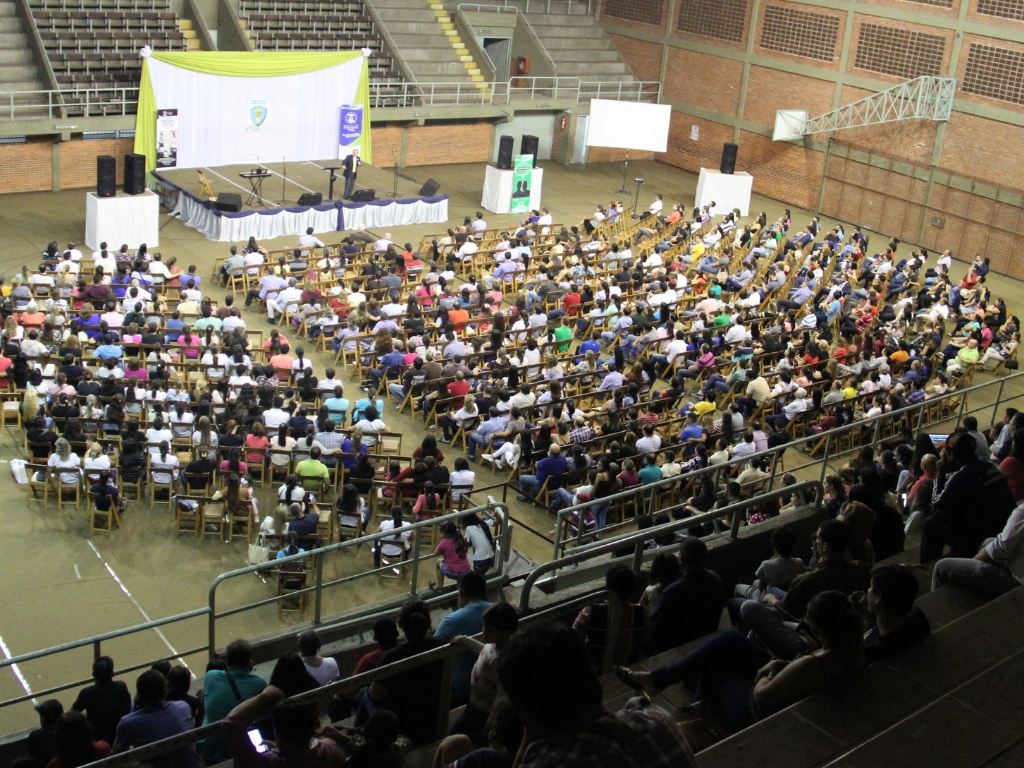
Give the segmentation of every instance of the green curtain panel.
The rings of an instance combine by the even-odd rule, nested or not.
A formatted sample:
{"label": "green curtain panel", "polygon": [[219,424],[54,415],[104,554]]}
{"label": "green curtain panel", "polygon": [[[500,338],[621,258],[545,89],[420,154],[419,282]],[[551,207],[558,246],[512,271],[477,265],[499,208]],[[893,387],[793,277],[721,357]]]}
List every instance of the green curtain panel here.
{"label": "green curtain panel", "polygon": [[[329,68],[358,58],[362,58],[362,69],[356,95],[356,102],[363,105],[363,132],[360,142],[363,161],[372,164],[370,132],[368,59],[359,51],[326,52],[291,51],[273,52],[254,51],[250,52],[182,52],[152,53],[151,57],[170,65],[210,75],[232,77],[272,77],[302,74]],[[148,66],[148,58],[143,58],[136,125],[135,152],[146,156],[147,172],[156,169],[156,122],[157,108]]]}

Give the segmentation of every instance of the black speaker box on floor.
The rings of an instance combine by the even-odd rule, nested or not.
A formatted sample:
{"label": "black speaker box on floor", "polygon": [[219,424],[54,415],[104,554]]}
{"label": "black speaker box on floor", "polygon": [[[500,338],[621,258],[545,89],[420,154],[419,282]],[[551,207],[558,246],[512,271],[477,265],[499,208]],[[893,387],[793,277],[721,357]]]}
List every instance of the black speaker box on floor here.
{"label": "black speaker box on floor", "polygon": [[512,166],[514,147],[514,136],[504,135],[500,137],[497,164],[497,168],[501,170],[510,170]]}
{"label": "black speaker box on floor", "polygon": [[126,194],[133,195],[142,194],[146,188],[146,170],[145,166],[146,160],[145,155],[133,153],[129,153],[124,155],[124,179],[123,190]]}
{"label": "black speaker box on floor", "polygon": [[738,149],[738,145],[734,143],[725,143],[723,147],[720,169],[721,173],[726,174],[734,174]]}
{"label": "black speaker box on floor", "polygon": [[428,178],[428,179],[421,188],[418,194],[423,197],[431,197],[436,195],[440,187],[440,183],[432,178]]}
{"label": "black speaker box on floor", "polygon": [[355,190],[350,200],[354,202],[368,202],[375,199],[375,190],[372,189]]}
{"label": "black speaker box on floor", "polygon": [[242,199],[240,194],[232,193],[218,193],[215,207],[219,210],[225,212],[240,212],[242,207]]}
{"label": "black speaker box on floor", "polygon": [[116,173],[116,161],[115,157],[107,155],[97,156],[97,196],[101,198],[111,197],[115,196],[117,190]]}
{"label": "black speaker box on floor", "polygon": [[537,136],[529,135],[522,135],[521,150],[520,154],[533,156],[533,166],[536,167],[537,156],[539,145],[539,139]]}
{"label": "black speaker box on floor", "polygon": [[300,196],[297,203],[298,206],[313,206],[322,204],[323,196],[321,192],[315,192],[313,193],[306,193]]}

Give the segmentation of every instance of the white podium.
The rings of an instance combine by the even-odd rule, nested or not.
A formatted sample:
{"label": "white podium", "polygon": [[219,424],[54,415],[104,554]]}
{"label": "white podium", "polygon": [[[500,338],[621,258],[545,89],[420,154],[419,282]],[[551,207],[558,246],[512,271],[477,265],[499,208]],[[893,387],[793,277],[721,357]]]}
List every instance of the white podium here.
{"label": "white podium", "polygon": [[717,170],[701,168],[696,192],[695,207],[701,207],[712,202],[716,203],[717,214],[724,214],[734,209],[739,209],[742,216],[748,216],[752,189],[752,176],[744,172],[737,172],[733,174],[724,174]]}
{"label": "white podium", "polygon": [[[511,208],[511,200],[513,185],[513,170],[500,170],[488,164],[486,169],[481,206],[488,211],[500,214],[509,213]],[[530,189],[530,199],[529,206],[531,210],[540,209],[543,174],[543,168],[535,167],[532,171]]]}
{"label": "white podium", "polygon": [[159,196],[150,190],[138,195],[129,195],[119,192],[114,197],[99,198],[94,191],[87,193],[85,243],[91,250],[98,250],[101,242],[106,242],[111,252],[116,251],[123,243],[134,249],[144,242],[151,252],[159,243]]}

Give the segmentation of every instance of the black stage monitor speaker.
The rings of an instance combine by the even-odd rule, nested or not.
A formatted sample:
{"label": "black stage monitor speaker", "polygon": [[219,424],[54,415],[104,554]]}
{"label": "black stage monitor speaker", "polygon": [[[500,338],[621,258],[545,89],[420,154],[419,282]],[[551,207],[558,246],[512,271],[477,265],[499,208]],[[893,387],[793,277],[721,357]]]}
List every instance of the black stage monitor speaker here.
{"label": "black stage monitor speaker", "polygon": [[533,164],[536,168],[537,155],[539,146],[539,139],[537,136],[529,135],[523,135],[521,143],[521,152],[520,154],[533,156]]}
{"label": "black stage monitor speaker", "polygon": [[130,153],[124,155],[124,181],[123,190],[126,194],[133,195],[142,194],[146,188],[146,173],[145,164],[146,160],[145,156],[141,154]]}
{"label": "black stage monitor speaker", "polygon": [[734,143],[725,143],[723,147],[720,169],[721,173],[726,174],[734,174],[735,170],[738,149],[738,145]]}
{"label": "black stage monitor speaker", "polygon": [[242,199],[240,194],[232,193],[218,193],[215,207],[219,210],[225,212],[240,212],[242,207]]}
{"label": "black stage monitor speaker", "polygon": [[354,202],[367,202],[375,200],[375,190],[372,189],[355,190],[350,200]]}
{"label": "black stage monitor speaker", "polygon": [[101,198],[111,197],[115,196],[117,190],[116,173],[116,161],[115,157],[107,155],[97,156],[97,196]]}
{"label": "black stage monitor speaker", "polygon": [[298,206],[314,206],[322,204],[323,196],[321,192],[312,192],[310,193],[306,193],[300,196],[297,203]]}
{"label": "black stage monitor speaker", "polygon": [[421,188],[418,194],[423,197],[431,197],[436,195],[440,187],[440,183],[432,178],[428,178],[428,179]]}
{"label": "black stage monitor speaker", "polygon": [[501,170],[511,170],[514,150],[514,136],[504,135],[500,137],[497,164],[497,168]]}

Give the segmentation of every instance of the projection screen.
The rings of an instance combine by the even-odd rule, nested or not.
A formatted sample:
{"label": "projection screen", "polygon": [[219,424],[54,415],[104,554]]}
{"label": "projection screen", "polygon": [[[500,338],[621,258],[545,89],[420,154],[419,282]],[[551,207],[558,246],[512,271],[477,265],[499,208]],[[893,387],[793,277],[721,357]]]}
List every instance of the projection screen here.
{"label": "projection screen", "polygon": [[588,147],[601,147],[660,152],[666,152],[671,112],[671,107],[667,105],[593,99],[591,103],[589,124],[586,142]]}

